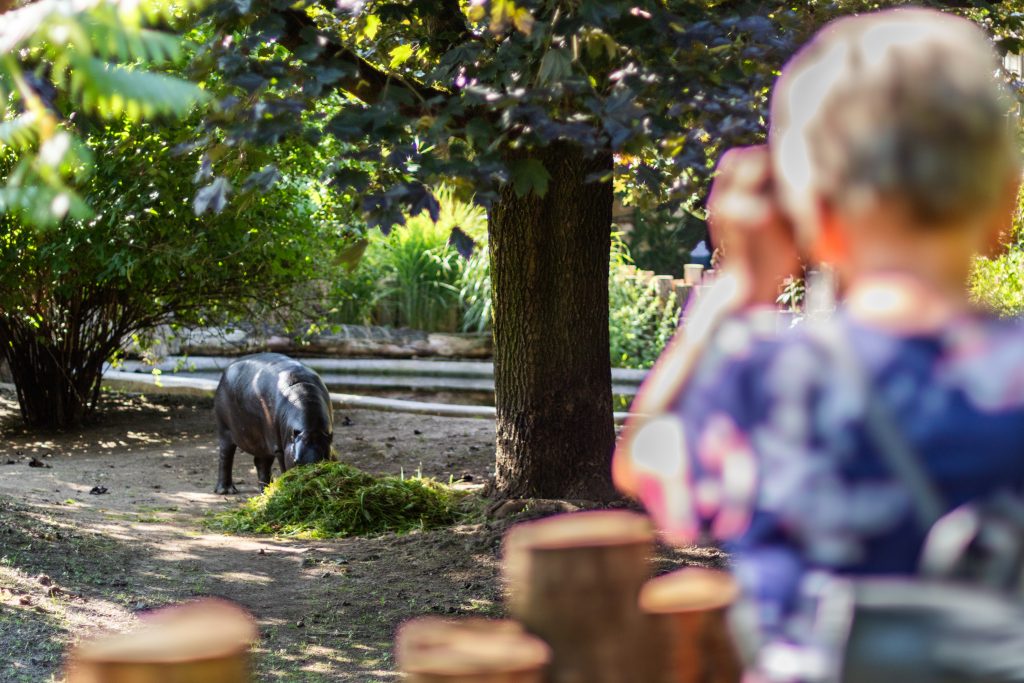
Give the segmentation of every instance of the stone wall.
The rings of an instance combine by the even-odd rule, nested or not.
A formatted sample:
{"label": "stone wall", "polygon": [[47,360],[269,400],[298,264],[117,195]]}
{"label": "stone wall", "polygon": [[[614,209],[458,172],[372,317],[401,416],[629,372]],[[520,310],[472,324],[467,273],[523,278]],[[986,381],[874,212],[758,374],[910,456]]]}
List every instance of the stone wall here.
{"label": "stone wall", "polygon": [[183,355],[238,355],[268,351],[274,351],[294,356],[407,358],[428,357],[486,359],[492,357],[492,342],[490,334],[432,333],[414,330],[366,326],[342,325],[319,333],[301,336],[289,334],[279,329],[243,325],[235,328],[198,328],[173,330],[168,327],[157,331],[154,344],[145,348],[132,344],[125,350],[130,357],[158,358]]}

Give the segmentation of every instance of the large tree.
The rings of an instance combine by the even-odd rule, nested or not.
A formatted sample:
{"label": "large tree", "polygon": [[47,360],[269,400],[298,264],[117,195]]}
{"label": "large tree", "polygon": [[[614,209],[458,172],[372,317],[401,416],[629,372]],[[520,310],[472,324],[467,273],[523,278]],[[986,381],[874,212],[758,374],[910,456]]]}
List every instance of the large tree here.
{"label": "large tree", "polygon": [[[403,221],[403,214],[438,210],[429,187],[438,180],[457,185],[489,207],[494,281],[499,491],[506,495],[608,497],[611,493],[607,464],[613,438],[607,353],[606,262],[613,179],[662,203],[699,212],[700,191],[721,148],[761,138],[765,127],[764,100],[772,76],[798,41],[836,14],[895,4],[847,0],[790,4],[735,0],[490,0],[220,0],[211,5],[194,74],[221,100],[208,119],[210,149],[203,165],[214,173],[199,190],[208,205],[222,205],[230,188],[231,162],[242,157],[223,150],[275,143],[294,134],[313,141],[326,134],[349,144],[330,170],[334,183],[384,231]],[[1000,35],[1003,49],[1019,49],[1020,3],[948,2]],[[452,238],[465,248],[463,234]]]}
{"label": "large tree", "polygon": [[[334,182],[384,231],[403,221],[403,214],[438,210],[428,187],[439,181],[459,185],[488,207],[493,288],[497,431],[497,489],[504,496],[605,498],[613,495],[607,463],[613,444],[607,326],[607,264],[614,181],[672,209],[700,212],[700,196],[721,149],[764,138],[766,96],[773,76],[798,42],[835,15],[903,3],[854,1],[789,3],[734,0],[339,0],[221,0],[212,7],[213,30],[197,74],[214,74],[233,90],[210,125],[227,129],[232,141],[267,143],[288,135],[331,136],[349,143],[355,152],[333,165]],[[1022,19],[1017,3],[935,3],[968,13],[1000,37],[1003,50],[1018,47]],[[296,117],[296,110],[316,114],[319,100],[340,95],[329,115]]]}
{"label": "large tree", "polygon": [[[462,3],[457,0],[424,0],[295,4],[284,0],[218,2],[212,12],[214,30],[196,67],[199,79],[215,75],[231,90],[210,123],[236,142],[269,143],[288,135],[334,136],[355,150],[331,169],[334,181],[367,213],[369,224],[389,231],[407,213],[438,211],[429,187],[439,181],[457,185],[488,207],[493,290],[497,427],[497,489],[506,496],[611,498],[608,462],[614,439],[608,341],[607,274],[615,174],[676,207],[691,201],[718,147],[755,139],[772,66],[791,45],[784,36],[796,25],[793,18],[768,19],[761,3],[732,2],[717,16],[709,3],[624,2],[603,0]],[[296,117],[298,109],[315,115],[320,100],[340,94],[328,116]]]}

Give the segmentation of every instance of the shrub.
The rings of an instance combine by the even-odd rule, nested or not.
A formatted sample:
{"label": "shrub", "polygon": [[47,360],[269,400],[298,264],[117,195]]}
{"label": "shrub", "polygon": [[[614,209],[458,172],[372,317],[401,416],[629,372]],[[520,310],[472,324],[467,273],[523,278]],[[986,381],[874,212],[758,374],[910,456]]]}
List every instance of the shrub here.
{"label": "shrub", "polygon": [[640,274],[632,266],[632,261],[628,249],[619,236],[615,234],[611,253],[609,280],[609,324],[611,361],[613,366],[628,368],[647,368],[651,367],[676,330],[680,313],[680,307],[673,292],[664,300],[660,296],[653,280]]}
{"label": "shrub", "polygon": [[1010,244],[1003,254],[995,258],[977,258],[969,283],[971,298],[978,304],[1004,317],[1018,316],[1024,313],[1024,190],[1018,200],[1018,211],[1014,217]]}
{"label": "shrub", "polygon": [[493,311],[492,307],[489,253],[486,243],[478,248],[463,266],[460,282],[459,300],[462,316],[461,331],[483,333],[491,327]]}
{"label": "shrub", "polygon": [[[390,324],[432,331],[485,330],[490,322],[490,284],[486,250],[486,214],[479,206],[458,199],[450,189],[442,188],[436,193],[440,206],[440,215],[436,224],[426,212],[409,217],[404,226],[396,227],[387,235],[374,230],[365,238],[365,250],[357,265],[343,274],[333,286],[332,322],[366,324]],[[474,255],[466,261],[449,242],[450,233],[456,226],[478,243]]]}
{"label": "shrub", "polygon": [[457,328],[457,308],[462,261],[457,251],[448,244],[449,231],[423,214],[407,222],[406,226],[396,229],[379,243],[380,253],[372,256],[382,261],[384,277],[379,284],[378,306],[384,317],[397,325],[427,330],[449,331]]}
{"label": "shrub", "polygon": [[1003,256],[993,259],[978,259],[971,278],[970,287],[972,298],[979,304],[1005,317],[1021,315],[1024,311],[1024,246],[1017,242]]}
{"label": "shrub", "polygon": [[[45,231],[28,227],[16,216],[0,214],[0,351],[12,370],[23,417],[30,426],[66,428],[79,426],[96,407],[103,365],[131,338],[163,324],[199,324],[226,320],[249,313],[254,307],[298,311],[316,295],[313,279],[329,273],[322,227],[310,218],[315,210],[300,179],[285,177],[271,193],[257,195],[240,193],[237,201],[217,215],[196,217],[191,202],[199,154],[173,155],[170,149],[194,132],[186,127],[157,129],[154,124],[123,125],[87,139],[96,160],[95,172],[84,187],[86,201],[99,212],[89,219],[67,220]],[[252,155],[234,169],[239,186],[249,173],[258,172],[265,160]]]}
{"label": "shrub", "polygon": [[707,228],[703,221],[684,211],[670,211],[664,208],[642,206],[634,208],[632,230],[624,237],[632,260],[638,268],[662,274],[669,274],[677,278],[682,277],[684,264],[688,263],[691,250],[702,240],[707,239]]}
{"label": "shrub", "polygon": [[217,530],[238,533],[274,534],[316,538],[355,536],[387,532],[403,533],[408,531],[450,525],[465,515],[459,508],[461,494],[428,478],[375,477],[343,463],[329,461],[291,469],[269,485],[262,495],[251,498],[238,509],[214,516],[208,524]]}

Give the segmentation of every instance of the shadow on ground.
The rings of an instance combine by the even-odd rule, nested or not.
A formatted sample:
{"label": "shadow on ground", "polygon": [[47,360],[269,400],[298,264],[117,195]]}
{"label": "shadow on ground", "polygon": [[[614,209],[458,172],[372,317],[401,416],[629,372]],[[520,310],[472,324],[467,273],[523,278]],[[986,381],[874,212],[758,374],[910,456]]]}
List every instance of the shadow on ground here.
{"label": "shadow on ground", "polygon": [[[98,632],[128,630],[147,610],[201,596],[219,596],[238,602],[256,615],[261,635],[254,654],[258,681],[347,681],[365,683],[396,680],[391,648],[396,627],[406,618],[426,614],[498,616],[502,613],[498,558],[502,531],[516,518],[418,533],[327,541],[226,536],[207,531],[202,525],[205,514],[239,504],[245,498],[213,496],[214,430],[209,400],[179,397],[170,400],[109,396],[99,424],[75,434],[31,435],[17,428],[12,397],[0,395],[0,572],[0,681],[59,681],[62,653],[71,642]],[[445,480],[468,474],[479,483],[493,466],[493,423],[472,420],[388,415],[350,411],[338,414],[335,446],[343,459],[378,475],[417,471]],[[660,551],[655,568],[664,571],[685,564],[721,564],[721,552]],[[244,493],[256,493],[250,464],[239,463],[235,471]],[[110,488],[100,496],[87,493],[96,484]],[[29,467],[32,456],[51,467]]]}

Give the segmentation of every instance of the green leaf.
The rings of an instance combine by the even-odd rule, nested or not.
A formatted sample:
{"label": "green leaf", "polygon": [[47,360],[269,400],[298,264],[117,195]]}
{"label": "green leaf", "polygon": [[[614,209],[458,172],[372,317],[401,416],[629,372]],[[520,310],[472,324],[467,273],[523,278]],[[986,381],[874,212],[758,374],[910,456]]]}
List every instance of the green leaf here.
{"label": "green leaf", "polygon": [[532,191],[542,198],[546,194],[550,178],[550,174],[541,162],[535,158],[515,160],[511,164],[512,180],[514,191],[518,196],[523,197]]}
{"label": "green leaf", "polygon": [[522,33],[526,35],[530,35],[532,31],[534,23],[534,18],[528,10],[520,7],[515,9],[512,13],[511,18],[514,26]]}
{"label": "green leaf", "polygon": [[97,113],[106,118],[113,118],[125,114],[132,120],[161,114],[184,115],[195,105],[208,99],[208,95],[196,85],[175,77],[138,70],[131,70],[93,58],[76,56],[71,59],[71,87],[72,95],[79,98],[84,108]]}
{"label": "green leaf", "polygon": [[121,23],[111,7],[110,11],[103,13],[95,12],[82,18],[83,33],[89,36],[91,46],[99,56],[122,61],[140,60],[151,63],[159,63],[178,60],[182,53],[180,41],[178,37],[168,33],[135,27]]}
{"label": "green leaf", "polygon": [[538,74],[538,80],[539,84],[548,84],[558,82],[570,76],[572,72],[572,54],[568,49],[564,48],[550,50],[545,54],[541,62]]}
{"label": "green leaf", "polygon": [[367,40],[371,40],[375,39],[379,30],[381,22],[380,18],[376,14],[368,13],[365,16],[361,37]]}
{"label": "green leaf", "polygon": [[38,137],[38,131],[36,127],[37,117],[34,112],[27,112],[10,120],[0,122],[0,147],[7,145],[19,149],[25,149],[34,144]]}
{"label": "green leaf", "polygon": [[388,53],[391,57],[390,68],[396,68],[408,61],[415,51],[415,48],[412,44],[408,43],[397,46]]}

